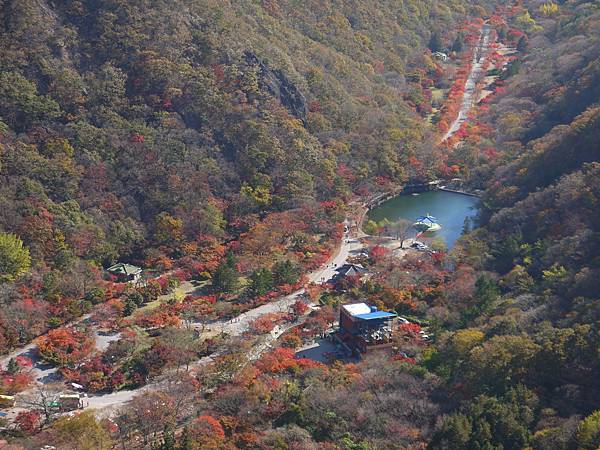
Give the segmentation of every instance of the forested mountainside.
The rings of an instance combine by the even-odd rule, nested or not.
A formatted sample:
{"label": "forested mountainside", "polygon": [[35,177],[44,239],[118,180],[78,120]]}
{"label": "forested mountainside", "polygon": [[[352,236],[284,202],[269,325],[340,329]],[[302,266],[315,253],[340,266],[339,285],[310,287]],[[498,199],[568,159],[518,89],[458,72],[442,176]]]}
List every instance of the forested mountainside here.
{"label": "forested mountainside", "polygon": [[[592,450],[600,447],[600,214],[600,97],[600,5],[597,0],[540,1],[392,0],[257,1],[165,0],[0,0],[0,354],[37,339],[30,356],[57,369],[62,385],[33,388],[29,357],[8,358],[0,371],[0,394],[20,394],[23,406],[10,426],[0,417],[1,433],[16,449],[34,449],[50,444],[62,449],[345,449]],[[369,277],[350,277],[338,285],[308,284],[302,296],[295,296],[309,271],[327,266],[340,241],[349,241],[342,222],[368,197],[412,183],[461,175],[467,188],[482,190],[479,224],[465,224],[464,235],[452,250],[392,252],[377,222],[351,261],[368,270]],[[406,317],[393,339],[393,355],[375,352],[354,363],[304,358],[295,350],[332,330],[342,304],[364,302]],[[461,102],[473,48],[485,20],[491,31],[489,75],[498,77],[451,140],[438,144]],[[49,406],[70,383],[81,386],[99,406],[114,405],[96,416],[93,408],[70,417]],[[136,287],[108,276],[104,269],[118,260],[143,266],[148,283]],[[247,329],[233,334],[242,313],[263,305],[272,309],[247,321]],[[452,53],[448,64],[432,56],[435,49]],[[101,403],[113,394],[129,400]],[[77,322],[88,311],[92,322]],[[185,297],[175,286],[186,283]]]}
{"label": "forested mountainside", "polygon": [[600,145],[600,10],[597,2],[565,2],[551,11],[539,8],[529,31],[527,49],[518,62],[518,73],[507,79],[504,93],[497,96],[481,120],[491,131],[470,149],[498,153],[495,162],[481,166],[471,181],[484,187],[482,227],[463,238],[462,245],[456,250],[458,261],[489,275],[490,286],[478,285],[479,301],[462,301],[447,309],[456,314],[451,322],[461,329],[442,338],[429,362],[435,373],[442,374],[457,403],[432,442],[432,448],[486,448],[487,442],[504,449],[528,446],[537,449],[596,448],[600,443],[598,408],[600,404],[600,326],[600,256]]}
{"label": "forested mountainside", "polygon": [[[468,15],[485,13],[476,3],[463,1],[425,2],[357,2],[85,1],[16,1],[1,2],[0,65],[0,94],[2,182],[0,228],[21,238],[33,259],[24,286],[3,285],[2,349],[30,339],[46,328],[46,319],[60,324],[90,306],[80,301],[99,277],[96,269],[121,259],[161,270],[182,256],[202,264],[215,249],[214,239],[235,240],[270,212],[307,208],[325,220],[311,225],[312,234],[331,237],[333,222],[316,202],[350,198],[352,191],[369,192],[373,183],[401,183],[410,178],[428,178],[443,168],[432,147],[433,138],[421,116],[427,111],[428,79],[436,67],[424,51],[432,29],[453,31]],[[33,301],[27,307],[42,313],[29,320],[18,299],[24,294]],[[320,253],[319,242],[296,250]]]}

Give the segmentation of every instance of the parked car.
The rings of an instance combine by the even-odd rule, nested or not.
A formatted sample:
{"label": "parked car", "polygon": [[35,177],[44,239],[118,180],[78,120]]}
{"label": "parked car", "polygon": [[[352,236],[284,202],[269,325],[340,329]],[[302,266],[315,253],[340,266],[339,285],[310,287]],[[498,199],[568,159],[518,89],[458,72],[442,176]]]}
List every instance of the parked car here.
{"label": "parked car", "polygon": [[423,243],[419,241],[414,241],[410,246],[411,248],[419,250],[424,250],[428,249],[428,246]]}
{"label": "parked car", "polygon": [[406,318],[398,316],[400,317],[397,318],[398,322],[399,322],[403,324],[407,324],[410,323]]}

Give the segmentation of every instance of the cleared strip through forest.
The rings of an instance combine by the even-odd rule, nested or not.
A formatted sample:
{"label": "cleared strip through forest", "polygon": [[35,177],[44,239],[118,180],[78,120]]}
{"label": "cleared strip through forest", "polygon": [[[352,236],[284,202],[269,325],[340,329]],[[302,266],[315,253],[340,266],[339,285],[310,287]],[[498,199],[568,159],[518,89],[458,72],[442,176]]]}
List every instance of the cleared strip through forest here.
{"label": "cleared strip through forest", "polygon": [[479,40],[473,52],[473,58],[470,72],[466,82],[460,109],[456,118],[452,123],[448,130],[439,143],[444,142],[454,135],[460,128],[464,122],[468,121],[468,115],[473,105],[475,96],[475,92],[478,79],[481,77],[489,51],[490,31],[490,25],[484,24],[482,28]]}

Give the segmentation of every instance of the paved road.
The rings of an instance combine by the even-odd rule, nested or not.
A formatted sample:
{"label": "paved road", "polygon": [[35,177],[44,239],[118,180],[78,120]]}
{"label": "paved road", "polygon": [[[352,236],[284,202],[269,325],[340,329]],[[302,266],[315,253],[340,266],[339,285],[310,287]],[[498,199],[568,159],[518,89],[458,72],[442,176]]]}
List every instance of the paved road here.
{"label": "paved road", "polygon": [[[19,356],[28,357],[33,363],[31,373],[35,380],[44,384],[55,381],[60,378],[57,373],[57,368],[53,366],[44,363],[37,354],[37,345],[34,341],[25,346],[15,350],[9,354],[0,358],[0,367],[5,368],[10,360]],[[81,323],[87,320],[91,317],[91,314],[86,314],[72,323],[75,325]],[[96,333],[97,343],[98,346],[98,339],[102,341],[103,337],[100,337],[98,333]],[[100,346],[103,346],[102,342],[100,342]]]}
{"label": "paved road", "polygon": [[[269,313],[286,311],[305,291],[302,289],[272,302],[265,304],[244,313],[232,320],[222,321],[215,324],[211,324],[211,328],[224,332],[232,336],[239,336],[247,330],[250,323],[257,318]],[[359,240],[351,238],[345,235],[337,253],[328,263],[309,275],[309,280],[318,284],[324,284],[335,275],[337,268],[344,264],[352,253],[361,251],[363,247]],[[87,408],[105,409],[104,414],[108,414],[129,401],[135,396],[145,391],[160,388],[160,383],[152,383],[140,389],[120,391],[108,394],[90,397]],[[284,327],[280,327],[269,335],[265,339],[259,346],[254,348],[249,356],[250,360],[256,359],[265,351],[271,347],[273,342],[284,332],[295,324],[289,324]],[[196,367],[210,363],[215,355],[199,359],[192,367]]]}
{"label": "paved road", "polygon": [[[250,323],[257,318],[269,313],[285,311],[306,292],[302,289],[291,294],[269,303],[260,306],[244,313],[232,320],[222,321],[211,324],[212,328],[226,333],[232,336],[241,336],[248,328]],[[318,284],[327,283],[336,273],[336,269],[343,265],[351,254],[362,250],[363,246],[360,241],[345,234],[337,253],[328,263],[308,275],[309,281]],[[87,408],[107,409],[107,412],[113,411],[129,401],[135,396],[145,391],[160,388],[160,383],[151,383],[145,387],[89,397]],[[49,383],[58,379],[57,369],[42,363],[36,354],[36,343],[31,343],[0,359],[0,365],[5,366],[11,358],[18,356],[26,356],[34,361],[33,372],[36,380],[41,383]],[[259,357],[261,353],[268,349],[277,338],[293,324],[289,324],[285,327],[280,327],[269,335],[265,339],[258,347],[254,348],[249,356],[251,360]],[[105,350],[111,342],[119,338],[119,334],[106,335],[96,330],[95,331],[97,349],[101,351]],[[214,355],[199,360],[191,366],[200,366],[208,363],[213,360]],[[90,318],[91,313],[80,318],[76,323],[82,322]]]}
{"label": "paved road", "polygon": [[490,29],[489,25],[484,25],[481,31],[480,38],[473,54],[472,67],[466,82],[462,102],[458,115],[440,142],[444,142],[456,133],[460,128],[463,123],[467,121],[469,113],[474,103],[474,95],[477,82],[482,75],[485,63],[489,54]]}

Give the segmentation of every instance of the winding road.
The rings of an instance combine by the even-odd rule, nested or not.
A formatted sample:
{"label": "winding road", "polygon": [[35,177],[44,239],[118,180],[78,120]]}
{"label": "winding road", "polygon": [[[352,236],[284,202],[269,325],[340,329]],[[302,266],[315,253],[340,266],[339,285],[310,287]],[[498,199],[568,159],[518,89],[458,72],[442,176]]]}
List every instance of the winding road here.
{"label": "winding road", "polygon": [[[260,306],[244,313],[231,320],[223,321],[211,324],[211,328],[216,328],[231,336],[240,336],[247,330],[252,321],[266,314],[285,311],[306,292],[303,288],[293,293],[277,300]],[[362,250],[363,245],[358,238],[351,238],[346,235],[343,239],[336,255],[323,266],[308,275],[309,281],[318,284],[327,283],[336,273],[336,269],[345,264],[349,256]],[[160,388],[160,383],[151,383],[139,389],[119,391],[107,394],[89,397],[89,402],[86,408],[103,409],[105,414],[116,409],[129,401],[134,397],[144,391]],[[262,353],[271,347],[271,343],[276,340],[287,328],[280,328],[269,336],[259,347],[254,348],[252,354],[248,356],[250,360],[258,358]],[[191,366],[196,367],[210,363],[216,354],[202,358]]]}
{"label": "winding road", "polygon": [[[260,317],[270,313],[285,311],[306,292],[303,288],[291,294],[280,298],[274,301],[257,307],[242,314],[231,320],[222,320],[211,324],[211,328],[216,329],[231,336],[239,336],[248,330],[250,323]],[[318,284],[323,284],[330,280],[336,273],[336,269],[345,264],[350,254],[362,251],[363,245],[358,238],[345,234],[336,254],[324,265],[308,275],[309,281]],[[110,393],[90,396],[85,408],[104,410],[102,414],[107,415],[114,411],[137,395],[145,391],[160,388],[160,382],[155,382],[134,390],[126,390]],[[37,383],[46,384],[60,380],[56,367],[45,364],[37,357],[35,341],[16,350],[0,359],[0,366],[5,367],[10,359],[19,356],[26,356],[33,361],[32,373]],[[269,334],[261,344],[253,349],[249,359],[256,359],[266,350],[271,347],[272,342],[278,338],[286,329],[281,327]],[[105,335],[96,330],[95,334],[97,351],[104,351],[110,342],[119,339],[119,334]],[[216,355],[204,357],[194,363],[190,367],[197,367],[210,363]],[[74,323],[80,323],[89,319],[91,315],[87,314]]]}
{"label": "winding road", "polygon": [[[456,133],[467,119],[474,102],[476,85],[482,75],[484,66],[489,52],[490,26],[486,24],[482,28],[480,38],[473,55],[472,67],[466,82],[465,89],[459,113],[440,142],[444,142]],[[231,320],[222,320],[210,325],[231,336],[240,336],[247,330],[251,322],[260,317],[270,313],[285,311],[304,294],[306,290],[302,289],[291,294],[248,311]],[[352,253],[362,251],[363,245],[359,240],[360,232],[353,237],[345,234],[337,253],[331,260],[308,276],[309,281],[318,284],[327,283],[336,273],[336,269],[343,265]],[[101,410],[106,414],[116,410],[137,395],[145,391],[160,388],[160,382],[155,382],[138,389],[119,391],[107,394],[90,396],[86,407]],[[33,361],[32,373],[37,382],[44,384],[56,381],[60,378],[55,367],[43,364],[37,356],[35,341],[16,350],[0,359],[0,366],[5,367],[10,359],[19,356],[26,356]],[[277,332],[268,335],[264,342],[253,349],[249,359],[257,359],[286,329],[281,327]],[[111,341],[118,339],[118,335],[104,335],[95,331],[96,343],[98,351],[104,351]],[[210,363],[216,355],[200,358],[192,365],[196,367]],[[82,322],[90,318],[89,314],[79,319],[76,323]]]}

